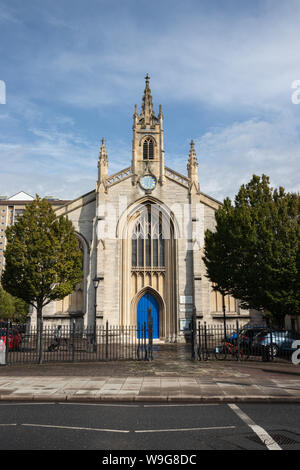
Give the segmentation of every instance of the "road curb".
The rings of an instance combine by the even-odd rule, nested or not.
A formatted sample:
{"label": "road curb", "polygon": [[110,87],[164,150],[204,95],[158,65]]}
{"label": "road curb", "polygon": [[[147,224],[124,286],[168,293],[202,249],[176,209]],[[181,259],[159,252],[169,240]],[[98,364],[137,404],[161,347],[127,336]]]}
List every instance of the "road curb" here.
{"label": "road curb", "polygon": [[179,403],[192,403],[223,404],[236,402],[241,403],[300,403],[300,397],[276,396],[244,396],[235,395],[222,397],[220,396],[183,396],[177,397],[165,395],[165,396],[113,396],[114,395],[96,397],[92,397],[88,395],[83,395],[77,396],[73,394],[71,395],[42,395],[33,395],[0,395],[0,402],[27,402],[25,403],[40,402],[55,403],[60,402],[73,403],[88,402],[96,404],[97,403],[114,403],[118,402],[123,403],[147,403],[151,402],[164,403],[170,403],[174,404]]}

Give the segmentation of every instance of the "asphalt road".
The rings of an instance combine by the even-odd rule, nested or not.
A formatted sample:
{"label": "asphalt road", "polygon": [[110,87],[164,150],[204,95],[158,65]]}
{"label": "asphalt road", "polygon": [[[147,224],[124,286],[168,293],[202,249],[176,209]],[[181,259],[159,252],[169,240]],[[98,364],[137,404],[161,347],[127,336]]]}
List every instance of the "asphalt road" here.
{"label": "asphalt road", "polygon": [[238,450],[242,449],[273,450],[300,450],[300,405],[294,404],[186,404],[115,404],[95,404],[55,403],[51,404],[35,403],[10,403],[0,402],[0,450],[108,450],[171,450],[184,452],[184,450]]}

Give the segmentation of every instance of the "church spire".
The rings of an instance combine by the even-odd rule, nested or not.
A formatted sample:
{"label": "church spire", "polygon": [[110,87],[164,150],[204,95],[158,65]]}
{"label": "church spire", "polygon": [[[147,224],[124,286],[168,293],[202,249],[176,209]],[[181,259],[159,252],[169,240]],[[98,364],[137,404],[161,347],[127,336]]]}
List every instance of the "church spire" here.
{"label": "church spire", "polygon": [[145,80],[145,86],[142,101],[142,105],[140,114],[138,114],[136,104],[134,108],[133,122],[132,157],[132,164],[131,166],[133,175],[131,184],[136,185],[139,181],[141,177],[150,171],[158,183],[163,184],[165,180],[164,174],[165,170],[164,163],[163,121],[162,109],[160,105],[157,117],[154,112],[151,92],[149,84],[150,77],[146,73]]}
{"label": "church spire", "polygon": [[149,77],[148,72],[145,77],[146,84],[145,86],[144,93],[142,101],[142,108],[141,117],[144,118],[144,124],[152,124],[153,119],[154,115],[153,110],[153,105],[151,91],[149,85],[150,75]]}
{"label": "church spire", "polygon": [[108,161],[107,157],[107,153],[105,144],[105,140],[106,139],[102,138],[102,143],[100,151],[99,160],[105,161],[106,162]]}
{"label": "church spire", "polygon": [[98,165],[98,181],[99,183],[103,181],[107,178],[108,174],[108,158],[104,138],[102,138],[102,143],[99,156]]}
{"label": "church spire", "polygon": [[[190,143],[190,148],[188,162],[187,168],[189,173],[192,171],[190,170],[194,167],[198,167],[198,164],[195,150],[194,146],[194,142],[192,139]],[[190,178],[190,173],[189,175]]]}
{"label": "church spire", "polygon": [[188,162],[187,166],[188,174],[188,178],[190,179],[191,187],[195,185],[197,191],[199,191],[198,172],[198,165],[197,158],[194,146],[194,142],[192,139],[190,143],[190,148]]}

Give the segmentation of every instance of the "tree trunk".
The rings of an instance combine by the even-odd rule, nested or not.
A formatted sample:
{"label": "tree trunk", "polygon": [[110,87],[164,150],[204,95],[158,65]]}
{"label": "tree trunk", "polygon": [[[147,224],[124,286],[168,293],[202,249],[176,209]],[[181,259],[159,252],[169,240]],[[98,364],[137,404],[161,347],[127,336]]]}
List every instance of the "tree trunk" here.
{"label": "tree trunk", "polygon": [[42,307],[38,305],[37,310],[37,345],[38,363],[42,365],[43,359],[43,326],[42,311]]}

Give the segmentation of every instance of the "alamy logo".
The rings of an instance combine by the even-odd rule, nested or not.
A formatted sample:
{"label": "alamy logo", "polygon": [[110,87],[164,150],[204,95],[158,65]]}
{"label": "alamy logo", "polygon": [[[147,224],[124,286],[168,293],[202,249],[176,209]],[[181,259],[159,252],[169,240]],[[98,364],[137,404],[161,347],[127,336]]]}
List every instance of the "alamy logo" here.
{"label": "alamy logo", "polygon": [[6,85],[4,81],[0,80],[0,104],[6,104]]}
{"label": "alamy logo", "polygon": [[300,340],[295,340],[292,344],[292,349],[297,349],[293,352],[292,357],[292,363],[296,365],[299,365],[300,363]]}
{"label": "alamy logo", "polygon": [[292,93],[291,99],[292,103],[295,104],[300,104],[300,80],[293,80],[291,88],[296,90]]}

